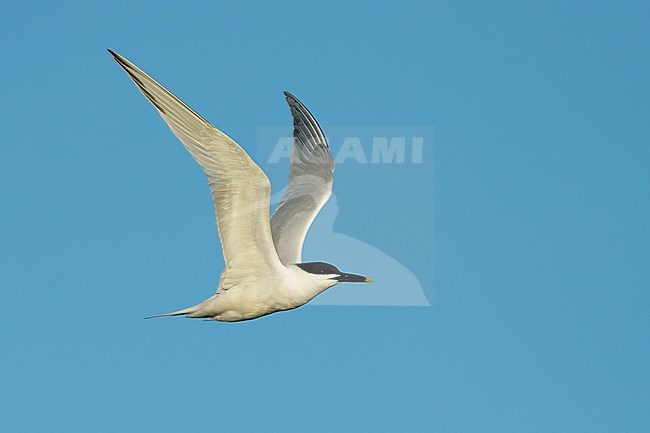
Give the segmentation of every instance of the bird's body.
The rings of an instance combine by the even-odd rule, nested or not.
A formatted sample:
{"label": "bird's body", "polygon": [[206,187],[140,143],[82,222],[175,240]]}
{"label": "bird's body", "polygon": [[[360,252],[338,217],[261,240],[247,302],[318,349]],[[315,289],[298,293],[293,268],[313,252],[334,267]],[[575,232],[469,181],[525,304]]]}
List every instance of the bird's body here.
{"label": "bird's body", "polygon": [[325,290],[341,282],[371,282],[370,278],[342,272],[332,265],[320,262],[301,263],[302,246],[310,224],[331,195],[334,164],[326,139],[314,117],[292,94],[285,93],[294,121],[294,143],[287,191],[274,215],[269,219],[270,183],[266,175],[237,143],[209,123],[188,106],[145,73],[123,57],[109,50],[145,96],[154,106],[170,128],[205,172],[212,195],[225,264],[216,293],[197,305],[156,317],[183,315],[193,318],[203,318],[221,321],[236,321],[249,320],[275,312],[289,310],[303,305]]}
{"label": "bird's body", "polygon": [[271,273],[252,279],[247,280],[225,291],[221,285],[216,294],[197,305],[193,307],[164,315],[164,316],[179,315],[186,315],[191,318],[207,318],[215,320],[228,322],[249,320],[276,312],[294,309],[308,302],[320,293],[333,285],[315,278],[295,265],[290,265],[276,273]]}

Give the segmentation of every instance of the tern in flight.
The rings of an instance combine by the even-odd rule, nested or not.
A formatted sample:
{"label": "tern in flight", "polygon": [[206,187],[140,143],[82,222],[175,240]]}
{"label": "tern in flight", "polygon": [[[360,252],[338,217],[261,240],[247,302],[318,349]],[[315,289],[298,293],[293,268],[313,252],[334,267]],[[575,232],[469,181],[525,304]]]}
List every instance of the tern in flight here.
{"label": "tern in flight", "polygon": [[320,262],[300,263],[303,241],[315,217],[331,195],[333,179],[334,163],[324,134],[313,116],[291,93],[284,92],[293,117],[294,135],[288,187],[273,216],[269,219],[270,183],[265,173],[236,142],[205,120],[200,115],[127,59],[109,49],[117,62],[127,73],[142,93],[154,106],[175,135],[205,172],[212,195],[225,266],[220,278],[216,293],[197,305],[155,317],[180,316],[230,322],[250,320],[276,312],[289,310],[302,306],[327,289],[342,282],[373,282],[370,278],[341,271],[331,264]]}

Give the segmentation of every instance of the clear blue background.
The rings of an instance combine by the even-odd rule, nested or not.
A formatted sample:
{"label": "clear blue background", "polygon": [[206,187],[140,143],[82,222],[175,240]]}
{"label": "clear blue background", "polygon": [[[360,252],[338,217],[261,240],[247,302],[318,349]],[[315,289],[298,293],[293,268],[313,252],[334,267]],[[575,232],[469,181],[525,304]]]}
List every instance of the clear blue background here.
{"label": "clear blue background", "polygon": [[[265,432],[645,432],[650,431],[649,325],[650,237],[649,7],[647,2],[307,2],[4,2],[0,8],[1,48],[0,213],[0,427],[6,432],[180,432],[184,431]],[[350,184],[358,167],[351,164],[338,191],[341,230],[372,241],[413,267],[434,304],[431,308],[310,307],[237,325],[185,320],[143,321],[141,317],[199,300],[214,288],[221,262],[207,187],[200,171],[104,49],[116,49],[153,74],[246,147],[255,144],[256,127],[290,122],[280,91],[288,88],[305,100],[324,124],[435,126],[435,248],[413,235],[424,223],[416,214],[430,212],[431,201],[408,189],[395,201],[396,184]]]}

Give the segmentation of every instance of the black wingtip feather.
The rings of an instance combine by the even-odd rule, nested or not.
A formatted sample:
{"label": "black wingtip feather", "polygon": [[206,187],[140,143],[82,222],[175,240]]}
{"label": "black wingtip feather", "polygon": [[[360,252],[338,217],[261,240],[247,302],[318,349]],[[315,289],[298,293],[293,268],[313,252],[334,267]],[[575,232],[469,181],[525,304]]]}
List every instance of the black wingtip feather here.
{"label": "black wingtip feather", "polygon": [[146,87],[139,78],[129,70],[132,69],[128,63],[126,63],[125,59],[115,52],[110,49],[107,49],[110,54],[112,54],[117,63],[120,65],[134,82],[144,95],[162,114],[166,114],[165,110],[161,106],[156,99],[146,88]]}
{"label": "black wingtip feather", "polygon": [[296,138],[301,131],[311,142],[310,150],[313,150],[314,145],[323,146],[329,154],[329,146],[320,126],[313,115],[311,113],[300,100],[288,91],[284,90],[284,94],[291,111],[294,122],[294,135]]}

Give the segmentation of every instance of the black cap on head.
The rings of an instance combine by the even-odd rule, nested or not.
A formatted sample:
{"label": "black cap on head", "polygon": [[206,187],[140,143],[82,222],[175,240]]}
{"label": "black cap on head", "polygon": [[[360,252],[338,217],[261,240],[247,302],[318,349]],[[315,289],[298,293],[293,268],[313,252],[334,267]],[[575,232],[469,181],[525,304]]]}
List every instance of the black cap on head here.
{"label": "black cap on head", "polygon": [[306,263],[301,263],[295,264],[304,271],[309,273],[316,274],[333,274],[340,275],[341,271],[333,265],[327,263],[321,262],[310,262]]}
{"label": "black cap on head", "polygon": [[360,275],[344,273],[334,266],[330,264],[322,262],[310,262],[295,264],[304,271],[312,274],[329,275],[337,275],[333,278],[339,282],[372,282],[373,280],[367,277]]}

